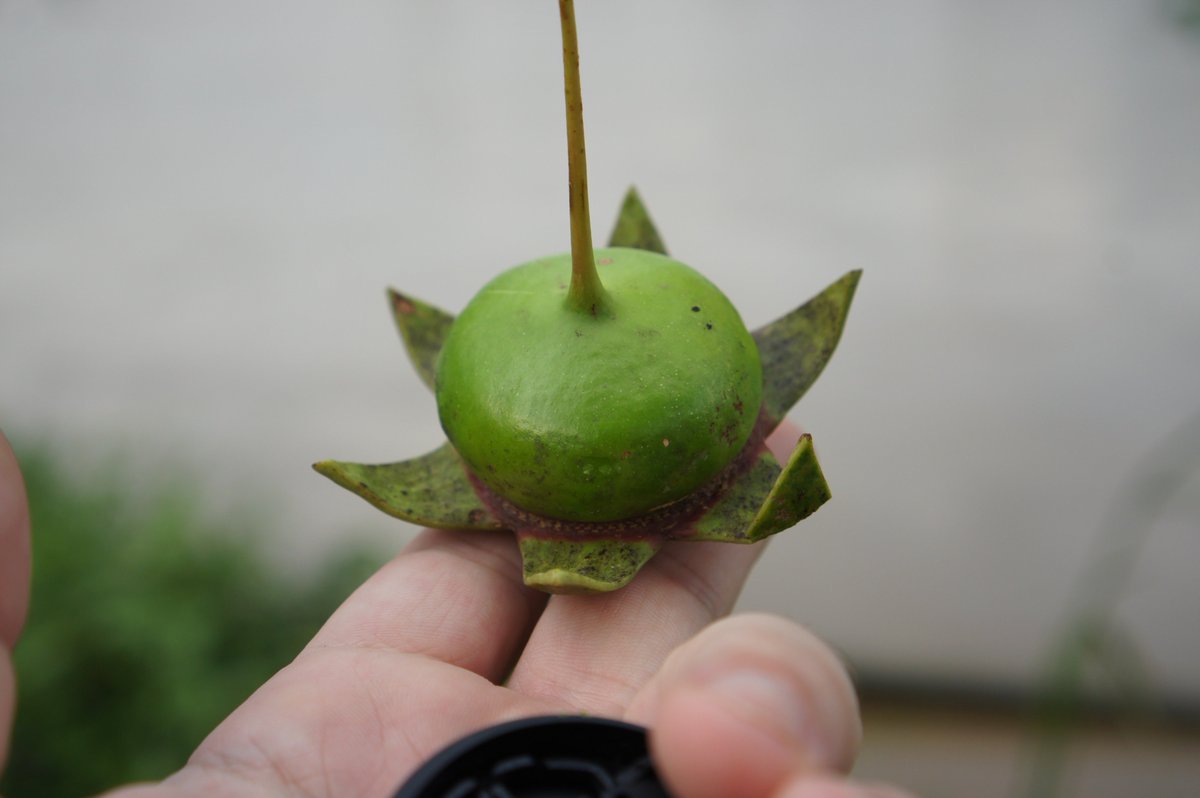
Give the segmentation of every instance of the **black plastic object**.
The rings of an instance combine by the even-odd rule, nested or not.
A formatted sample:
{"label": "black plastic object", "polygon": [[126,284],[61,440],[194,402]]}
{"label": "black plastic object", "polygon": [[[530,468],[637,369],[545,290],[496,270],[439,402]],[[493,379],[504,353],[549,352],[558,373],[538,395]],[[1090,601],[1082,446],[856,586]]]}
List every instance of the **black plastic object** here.
{"label": "black plastic object", "polygon": [[574,716],[533,717],[492,726],[450,745],[425,763],[398,791],[394,798],[671,798],[659,780],[648,753],[645,728],[609,719]]}

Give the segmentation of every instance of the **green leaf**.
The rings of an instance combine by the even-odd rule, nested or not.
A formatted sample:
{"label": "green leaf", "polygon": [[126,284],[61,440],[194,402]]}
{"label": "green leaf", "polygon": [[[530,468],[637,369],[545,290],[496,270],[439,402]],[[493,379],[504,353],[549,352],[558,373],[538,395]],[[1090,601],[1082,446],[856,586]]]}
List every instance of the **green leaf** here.
{"label": "green leaf", "polygon": [[471,484],[461,458],[448,442],[440,448],[419,458],[390,464],[368,465],[335,461],[323,461],[315,464],[314,469],[338,484],[363,498],[383,512],[414,524],[450,529],[501,529],[501,525],[479,499]]}
{"label": "green leaf", "polygon": [[803,435],[782,470],[770,452],[764,449],[751,467],[733,484],[725,495],[694,524],[686,539],[745,543],[753,543],[791,527],[811,514],[830,498],[830,492],[813,449],[810,435]]}
{"label": "green leaf", "polygon": [[763,409],[776,425],[799,400],[817,378],[828,362],[838,344],[861,273],[857,270],[848,273],[796,310],[754,332],[753,336],[759,347],[763,370]]}
{"label": "green leaf", "polygon": [[640,249],[667,255],[666,248],[636,189],[631,186],[626,194],[615,225],[607,246]]}
{"label": "green leaf", "polygon": [[524,565],[524,580],[527,585],[550,593],[590,593],[609,592],[625,586],[662,545],[657,539],[629,541],[613,540],[571,541],[559,539],[545,539],[529,535],[519,535],[519,543]]}
{"label": "green leaf", "polygon": [[430,389],[434,388],[436,361],[446,336],[454,320],[453,316],[435,307],[390,289],[388,295],[394,318],[410,358],[420,378]]}

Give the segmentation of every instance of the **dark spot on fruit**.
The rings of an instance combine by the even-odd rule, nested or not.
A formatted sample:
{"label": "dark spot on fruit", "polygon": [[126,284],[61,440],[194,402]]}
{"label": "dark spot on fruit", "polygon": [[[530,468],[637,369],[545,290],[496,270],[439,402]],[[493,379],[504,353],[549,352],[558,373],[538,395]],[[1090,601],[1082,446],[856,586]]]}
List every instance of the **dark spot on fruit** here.
{"label": "dark spot on fruit", "polygon": [[483,523],[486,519],[487,514],[486,511],[477,508],[470,511],[467,518],[468,522],[472,524],[476,524]]}
{"label": "dark spot on fruit", "polygon": [[744,403],[738,396],[732,406],[739,415],[743,413],[744,407]]}
{"label": "dark spot on fruit", "polygon": [[575,329],[574,333],[576,337],[583,337],[583,331],[579,329]]}
{"label": "dark spot on fruit", "polygon": [[705,325],[707,330],[712,330],[713,328],[713,324],[711,323],[706,323],[706,325]]}
{"label": "dark spot on fruit", "polygon": [[[535,437],[533,440],[534,453],[533,460],[534,465],[540,468],[545,466],[550,453],[547,445],[541,437]],[[541,479],[544,479],[544,475],[542,475]]]}
{"label": "dark spot on fruit", "polygon": [[699,306],[692,306],[691,308],[692,312],[698,312],[701,310]]}

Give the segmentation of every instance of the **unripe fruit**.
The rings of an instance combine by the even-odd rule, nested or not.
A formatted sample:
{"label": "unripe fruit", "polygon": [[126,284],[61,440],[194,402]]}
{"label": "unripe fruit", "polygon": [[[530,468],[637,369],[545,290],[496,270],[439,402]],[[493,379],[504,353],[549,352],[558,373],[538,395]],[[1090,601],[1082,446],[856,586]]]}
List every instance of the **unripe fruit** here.
{"label": "unripe fruit", "polygon": [[410,355],[424,383],[435,389],[440,420],[450,442],[423,456],[393,463],[367,464],[329,460],[315,463],[316,470],[393,516],[422,525],[453,529],[512,530],[520,547],[525,584],[551,592],[602,592],[621,588],[670,540],[753,543],[798,523],[831,497],[809,436],[804,435],[784,462],[776,461],[763,441],[823,370],[837,344],[860,274],[851,271],[799,308],[750,334],[725,296],[698,272],[670,258],[636,191],[628,192],[607,249],[594,250],[591,238],[573,2],[559,0],[563,39],[572,252],[536,260],[505,272],[486,285],[457,318],[411,297],[391,292],[392,309]]}
{"label": "unripe fruit", "polygon": [[571,255],[544,258],[509,270],[491,281],[456,319],[443,346],[437,368],[436,392],[440,419],[447,436],[480,481],[519,508],[550,518],[594,522],[626,519],[684,498],[728,466],[743,448],[755,424],[761,400],[762,378],[758,349],[734,307],[714,285],[691,268],[662,254],[614,247],[594,253],[608,300],[595,314],[572,307],[566,300]]}

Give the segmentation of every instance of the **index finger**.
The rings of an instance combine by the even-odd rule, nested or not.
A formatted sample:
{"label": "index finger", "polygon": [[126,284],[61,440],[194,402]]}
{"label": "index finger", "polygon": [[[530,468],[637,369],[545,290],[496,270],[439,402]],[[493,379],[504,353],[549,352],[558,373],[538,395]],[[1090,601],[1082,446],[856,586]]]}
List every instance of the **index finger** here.
{"label": "index finger", "polygon": [[545,595],[522,585],[520,557],[511,534],[430,529],[424,531],[347,599],[318,633],[308,648],[380,648],[424,656],[474,672],[496,682],[507,672],[545,604]]}

